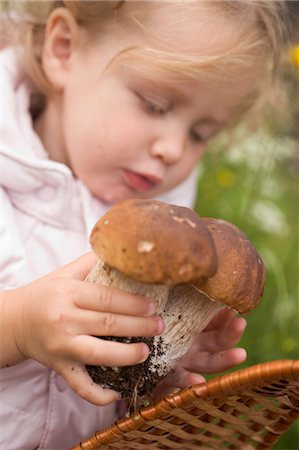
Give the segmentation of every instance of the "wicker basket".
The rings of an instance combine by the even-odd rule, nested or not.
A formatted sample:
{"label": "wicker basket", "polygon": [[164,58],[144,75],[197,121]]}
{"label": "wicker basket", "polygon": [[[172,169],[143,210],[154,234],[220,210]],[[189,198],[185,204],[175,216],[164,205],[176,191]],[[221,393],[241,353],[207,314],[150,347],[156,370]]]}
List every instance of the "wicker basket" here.
{"label": "wicker basket", "polygon": [[141,408],[138,412],[127,418],[120,419],[110,427],[93,435],[93,436],[69,450],[152,449],[177,449],[181,450],[202,449],[226,449],[237,450],[270,449],[273,445],[299,416],[299,360],[282,360],[260,364],[212,379],[206,383],[194,385],[161,399],[150,406]]}

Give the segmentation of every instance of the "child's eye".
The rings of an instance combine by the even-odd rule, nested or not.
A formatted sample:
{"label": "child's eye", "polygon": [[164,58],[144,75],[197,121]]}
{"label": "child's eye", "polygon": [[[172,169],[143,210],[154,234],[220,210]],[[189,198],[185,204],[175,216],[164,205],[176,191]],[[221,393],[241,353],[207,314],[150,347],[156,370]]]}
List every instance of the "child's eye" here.
{"label": "child's eye", "polygon": [[166,106],[161,106],[161,105],[150,102],[146,100],[144,100],[144,104],[147,110],[155,114],[159,114],[161,115],[167,112],[167,108],[164,107]]}
{"label": "child's eye", "polygon": [[161,99],[155,96],[137,94],[140,99],[145,110],[151,114],[162,115],[168,112],[170,108],[170,104],[167,100]]}
{"label": "child's eye", "polygon": [[196,143],[203,143],[205,140],[203,136],[199,133],[194,130],[191,130],[190,132],[190,136],[193,142],[194,141]]}

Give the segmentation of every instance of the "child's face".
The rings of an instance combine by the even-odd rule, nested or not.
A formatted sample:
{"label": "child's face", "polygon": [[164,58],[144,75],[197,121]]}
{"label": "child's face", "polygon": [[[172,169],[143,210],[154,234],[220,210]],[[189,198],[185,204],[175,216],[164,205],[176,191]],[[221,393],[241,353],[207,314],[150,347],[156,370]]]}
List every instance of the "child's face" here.
{"label": "child's face", "polygon": [[[202,155],[210,138],[222,129],[229,123],[239,104],[248,91],[248,82],[236,79],[231,83],[212,83],[202,77],[201,81],[179,82],[165,76],[152,78],[133,66],[116,62],[107,68],[107,64],[122,50],[135,45],[153,46],[153,42],[133,33],[122,37],[111,34],[107,40],[91,46],[87,51],[77,51],[72,54],[64,87],[59,101],[50,102],[42,120],[46,120],[49,126],[55,122],[60,124],[52,133],[53,139],[47,141],[50,157],[68,164],[77,178],[82,180],[96,197],[108,203],[114,203],[130,197],[151,197],[159,195],[176,186],[188,176]],[[207,55],[213,51],[213,45],[230,45],[229,40],[234,38],[227,33],[210,45],[209,24],[203,25],[195,34],[181,24],[180,28],[170,26],[167,30],[164,19],[163,26],[156,26],[155,47],[167,48],[170,43],[180,50]],[[213,28],[217,29],[217,21],[213,20]]]}

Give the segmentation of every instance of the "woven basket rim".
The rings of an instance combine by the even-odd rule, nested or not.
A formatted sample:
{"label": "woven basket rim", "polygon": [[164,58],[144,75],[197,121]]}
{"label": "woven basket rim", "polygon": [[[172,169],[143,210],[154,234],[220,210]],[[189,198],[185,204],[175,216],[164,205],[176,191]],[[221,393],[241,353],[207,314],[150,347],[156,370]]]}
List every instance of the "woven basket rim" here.
{"label": "woven basket rim", "polygon": [[[278,383],[282,381],[288,386],[294,380],[299,380],[299,360],[291,360],[278,360],[262,363],[234,371],[227,374],[216,377],[204,383],[193,385],[169,395],[155,402],[149,406],[140,408],[137,412],[132,414],[128,417],[122,418],[118,420],[112,425],[104,430],[97,432],[89,439],[69,450],[92,450],[116,441],[128,433],[133,432],[148,424],[154,424],[154,421],[166,419],[174,410],[191,406],[195,400],[210,402],[212,407],[214,400],[232,395],[245,393],[250,389],[256,392],[268,383]],[[295,404],[293,410],[291,420],[292,421],[299,417],[299,404]],[[261,392],[263,397],[273,397],[274,393]],[[275,392],[275,396],[285,395],[278,390]]]}

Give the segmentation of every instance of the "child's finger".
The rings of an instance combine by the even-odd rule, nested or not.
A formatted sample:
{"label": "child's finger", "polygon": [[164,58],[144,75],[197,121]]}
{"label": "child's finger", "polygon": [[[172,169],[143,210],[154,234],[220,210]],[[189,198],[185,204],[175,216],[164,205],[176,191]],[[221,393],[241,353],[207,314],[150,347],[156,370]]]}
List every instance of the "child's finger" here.
{"label": "child's finger", "polygon": [[154,390],[153,395],[154,399],[158,399],[167,395],[169,395],[180,389],[182,379],[183,379],[187,372],[180,366],[178,366],[173,373],[168,374],[168,375],[161,380]]}
{"label": "child's finger", "polygon": [[236,312],[232,309],[228,308],[224,307],[226,308],[221,309],[212,319],[207,326],[204,331],[215,329],[215,330],[221,328],[225,327],[236,315]]}
{"label": "child's finger", "polygon": [[230,324],[223,328],[219,330],[212,330],[203,332],[199,335],[197,340],[192,347],[193,351],[205,351],[211,353],[215,353],[224,350],[228,349],[236,345],[239,341],[246,326],[246,319],[238,317],[233,319]]}
{"label": "child's finger", "polygon": [[59,277],[59,278],[63,277],[71,279],[84,280],[93,266],[95,265],[98,260],[96,256],[92,251],[81,256],[75,260],[52,273],[45,277],[53,279]]}
{"label": "child's finger", "polygon": [[123,366],[139,364],[145,361],[149,355],[149,348],[144,342],[127,344],[108,340],[104,340],[91,336],[82,335],[74,337],[71,341],[71,345],[66,345],[63,355],[69,359],[74,360],[82,364],[104,366]]}
{"label": "child's finger", "polygon": [[110,287],[102,286],[92,283],[84,283],[84,286],[81,286],[82,291],[75,303],[79,308],[97,311],[101,311],[112,312],[120,314],[126,314],[134,316],[148,316],[153,314],[156,309],[156,303],[151,299],[136,295]]}
{"label": "child's finger", "polygon": [[215,337],[215,341],[218,341],[218,349],[228,349],[236,345],[239,341],[244,331],[247,324],[246,319],[239,317],[235,317],[231,323],[221,330],[219,332]]}
{"label": "child's finger", "polygon": [[201,383],[205,382],[205,378],[201,375],[193,372],[190,372],[179,366],[179,367],[176,368],[175,372],[172,373],[168,375],[165,379],[168,385],[171,386],[182,389],[192,384]]}
{"label": "child's finger", "polygon": [[242,348],[235,348],[212,354],[206,352],[202,352],[198,354],[198,358],[193,357],[192,359],[187,358],[183,361],[183,365],[186,370],[192,372],[214,373],[221,372],[241,363],[245,361],[247,356],[246,351]]}
{"label": "child's finger", "polygon": [[109,389],[105,389],[100,386],[92,381],[86,370],[84,366],[78,365],[80,364],[69,362],[64,368],[62,375],[71,388],[77,395],[90,402],[98,406],[103,406],[115,401],[120,398],[119,393]]}
{"label": "child's finger", "polygon": [[155,389],[154,393],[154,397],[157,398],[173,393],[177,389],[183,389],[191,385],[205,382],[205,378],[200,375],[195,373],[191,373],[187,371],[178,364],[174,372],[167,375],[159,384]]}
{"label": "child's finger", "polygon": [[75,334],[84,334],[96,336],[114,336],[149,337],[162,334],[164,327],[164,322],[159,316],[145,317],[138,317],[101,312],[93,312],[84,310],[80,310],[73,313],[74,320],[70,330]]}

